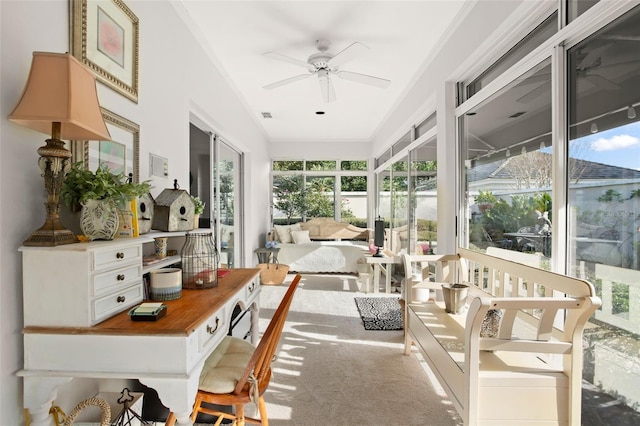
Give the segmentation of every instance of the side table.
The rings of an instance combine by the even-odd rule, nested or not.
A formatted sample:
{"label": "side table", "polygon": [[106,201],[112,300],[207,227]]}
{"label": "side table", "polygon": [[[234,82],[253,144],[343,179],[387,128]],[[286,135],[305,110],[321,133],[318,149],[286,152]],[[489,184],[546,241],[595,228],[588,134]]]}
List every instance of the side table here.
{"label": "side table", "polygon": [[398,256],[389,256],[385,255],[378,257],[370,255],[365,255],[366,264],[373,264],[373,292],[375,293],[379,292],[380,278],[381,271],[385,273],[385,293],[391,293],[391,274],[393,265],[400,262]]}
{"label": "side table", "polygon": [[266,248],[258,248],[254,250],[258,259],[258,263],[277,263],[278,259],[277,258],[280,248]]}

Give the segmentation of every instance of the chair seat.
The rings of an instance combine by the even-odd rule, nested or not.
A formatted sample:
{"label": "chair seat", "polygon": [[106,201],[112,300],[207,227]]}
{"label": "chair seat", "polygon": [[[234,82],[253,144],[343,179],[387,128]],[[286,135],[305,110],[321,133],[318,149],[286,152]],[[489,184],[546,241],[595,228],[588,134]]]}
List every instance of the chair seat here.
{"label": "chair seat", "polygon": [[231,393],[244,373],[248,363],[256,348],[249,342],[239,338],[230,336],[226,336],[223,340],[205,362],[200,376],[199,385],[199,390],[211,393],[218,394]]}

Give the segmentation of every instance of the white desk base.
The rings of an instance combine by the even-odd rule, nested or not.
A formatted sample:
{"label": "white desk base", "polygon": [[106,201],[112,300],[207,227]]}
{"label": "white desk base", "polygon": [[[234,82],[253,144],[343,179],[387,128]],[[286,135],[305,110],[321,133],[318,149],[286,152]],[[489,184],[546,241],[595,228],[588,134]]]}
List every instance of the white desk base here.
{"label": "white desk base", "polygon": [[[75,378],[116,379],[136,379],[157,391],[160,399],[176,416],[178,425],[192,425],[190,417],[198,386],[199,378],[204,362],[228,332],[233,308],[239,303],[243,309],[251,309],[251,340],[255,345],[258,339],[259,303],[260,287],[257,283],[259,269],[237,269],[224,280],[237,281],[233,286],[226,287],[224,281],[216,289],[183,291],[182,299],[164,302],[169,306],[167,316],[155,322],[132,322],[125,312],[95,326],[87,328],[55,327],[27,327],[24,332],[24,370],[17,373],[24,378],[24,406],[28,409],[31,426],[50,426],[49,410],[57,395],[57,387]],[[215,303],[206,295],[214,295],[218,292],[227,294]]]}

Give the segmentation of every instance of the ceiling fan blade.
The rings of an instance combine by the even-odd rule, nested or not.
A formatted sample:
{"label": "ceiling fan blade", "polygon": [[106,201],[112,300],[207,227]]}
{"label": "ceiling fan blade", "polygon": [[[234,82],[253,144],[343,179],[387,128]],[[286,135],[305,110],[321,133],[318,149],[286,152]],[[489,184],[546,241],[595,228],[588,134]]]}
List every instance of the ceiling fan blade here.
{"label": "ceiling fan blade", "polygon": [[324,102],[332,102],[336,100],[336,96],[335,92],[334,87],[331,80],[328,75],[323,75],[325,76],[319,75],[318,79],[321,91]]}
{"label": "ceiling fan blade", "polygon": [[264,89],[272,89],[280,87],[294,82],[308,78],[313,74],[300,74],[302,75],[298,75],[282,80],[263,86]]}
{"label": "ceiling fan blade", "polygon": [[615,83],[598,74],[589,74],[584,77],[588,82],[605,90],[617,90],[622,88]]}
{"label": "ceiling fan blade", "polygon": [[330,67],[337,67],[341,66],[356,57],[368,51],[370,49],[363,44],[359,42],[355,42],[350,45],[332,57],[328,62]]}
{"label": "ceiling fan blade", "polygon": [[550,81],[546,81],[516,100],[517,103],[526,104],[543,95],[547,90],[550,95],[551,91],[549,90],[551,83]]}
{"label": "ceiling fan blade", "polygon": [[300,66],[305,68],[311,72],[315,71],[315,67],[305,61],[294,58],[288,56],[273,52],[267,52],[262,55],[270,58],[286,62],[295,65]]}
{"label": "ceiling fan blade", "polygon": [[594,49],[586,55],[578,65],[578,69],[583,69],[594,65],[595,62],[600,58],[602,54],[612,46],[612,44],[607,44]]}
{"label": "ceiling fan blade", "polygon": [[372,76],[353,72],[345,71],[340,71],[336,73],[339,77],[343,79],[365,84],[381,88],[387,88],[391,82],[390,80]]}

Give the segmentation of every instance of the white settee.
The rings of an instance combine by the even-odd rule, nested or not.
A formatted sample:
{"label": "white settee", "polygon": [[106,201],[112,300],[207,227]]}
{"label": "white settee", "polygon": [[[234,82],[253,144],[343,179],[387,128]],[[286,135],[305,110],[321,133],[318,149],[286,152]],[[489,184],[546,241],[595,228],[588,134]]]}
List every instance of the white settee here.
{"label": "white settee", "polygon": [[367,228],[360,228],[347,223],[337,222],[330,218],[316,218],[306,222],[290,225],[274,226],[279,249],[278,260],[281,264],[289,265],[290,271],[309,273],[359,273],[358,265],[364,258],[369,249],[368,243],[370,232]]}

